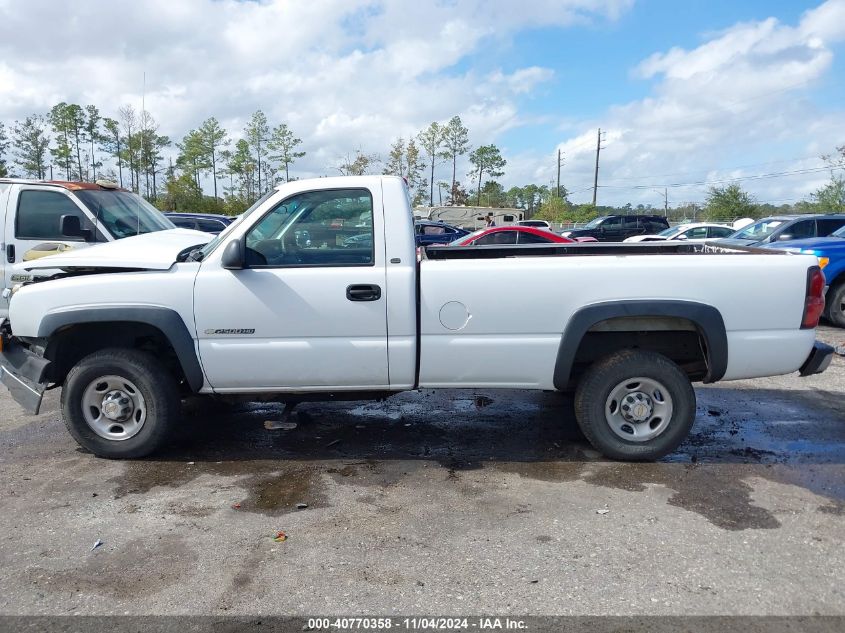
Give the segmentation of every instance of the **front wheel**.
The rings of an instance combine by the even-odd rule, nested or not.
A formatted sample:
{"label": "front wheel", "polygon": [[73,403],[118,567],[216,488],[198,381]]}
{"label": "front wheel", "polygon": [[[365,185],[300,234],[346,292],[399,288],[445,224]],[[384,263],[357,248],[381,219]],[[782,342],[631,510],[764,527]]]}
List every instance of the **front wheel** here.
{"label": "front wheel", "polygon": [[84,448],[101,457],[110,458],[136,458],[148,455],[157,449],[166,441],[180,413],[181,404],[175,378],[151,355],[137,350],[125,349],[106,349],[83,358],[69,373],[62,388],[61,403],[64,421],[71,435]]}
{"label": "front wheel", "polygon": [[658,353],[641,350],[623,350],[593,363],[581,378],[575,393],[575,406],[576,418],[583,433],[594,447],[607,457],[614,459],[640,461],[657,459],[675,450],[688,436],[695,419],[695,393],[687,376],[673,361]]}

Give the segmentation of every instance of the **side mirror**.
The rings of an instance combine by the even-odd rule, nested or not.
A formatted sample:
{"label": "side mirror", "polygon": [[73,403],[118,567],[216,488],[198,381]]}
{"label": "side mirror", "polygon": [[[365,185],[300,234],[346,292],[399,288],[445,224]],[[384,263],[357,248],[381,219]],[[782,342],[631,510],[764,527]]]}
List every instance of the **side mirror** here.
{"label": "side mirror", "polygon": [[783,233],[785,234],[782,234],[777,237],[777,241],[788,241],[794,239],[794,235],[787,233]]}
{"label": "side mirror", "polygon": [[678,236],[674,239],[681,240],[686,240],[688,239],[687,235],[683,234],[682,234]]}
{"label": "side mirror", "polygon": [[231,270],[239,270],[244,269],[244,244],[243,240],[236,239],[229,242],[224,249],[221,259],[221,264],[224,269]]}
{"label": "side mirror", "polygon": [[88,239],[90,232],[82,228],[81,222],[79,216],[67,214],[60,217],[60,234],[65,237],[76,238],[83,238]]}

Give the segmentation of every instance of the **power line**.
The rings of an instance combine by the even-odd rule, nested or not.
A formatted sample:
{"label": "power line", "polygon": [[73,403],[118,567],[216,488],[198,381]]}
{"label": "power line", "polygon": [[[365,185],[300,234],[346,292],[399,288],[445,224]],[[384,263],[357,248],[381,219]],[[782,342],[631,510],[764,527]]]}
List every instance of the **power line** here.
{"label": "power line", "polygon": [[764,179],[816,173],[829,170],[829,166],[803,169],[790,171],[776,172],[712,180],[706,180],[683,183],[655,184],[622,186],[623,185],[602,185],[601,188],[612,189],[621,189],[625,190],[638,189],[651,189],[659,187],[665,187],[674,188],[732,183],[740,181]]}

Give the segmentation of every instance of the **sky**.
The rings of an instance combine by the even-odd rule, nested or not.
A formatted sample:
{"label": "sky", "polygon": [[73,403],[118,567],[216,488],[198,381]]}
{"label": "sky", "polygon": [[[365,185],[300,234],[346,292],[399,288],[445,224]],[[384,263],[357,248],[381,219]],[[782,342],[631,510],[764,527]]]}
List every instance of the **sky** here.
{"label": "sky", "polygon": [[[495,143],[508,162],[500,181],[504,186],[555,183],[558,149],[564,155],[561,180],[575,203],[591,200],[598,127],[605,133],[600,159],[598,204],[663,204],[666,192],[670,206],[705,200],[709,186],[738,182],[761,202],[788,203],[805,198],[831,178],[821,158],[845,142],[845,1],[727,0],[396,0],[0,0],[0,120],[8,124],[62,101],[97,105],[104,115],[115,117],[122,104],[144,105],[161,126],[159,132],[177,140],[212,115],[237,139],[251,113],[262,108],[273,125],[284,122],[301,138],[306,156],[292,166],[292,177],[336,175],[338,165],[357,150],[385,158],[396,137],[410,138],[430,123],[459,115],[469,130],[472,146]],[[450,167],[438,165],[436,180],[450,179]],[[460,179],[471,169],[465,157],[458,169]]]}

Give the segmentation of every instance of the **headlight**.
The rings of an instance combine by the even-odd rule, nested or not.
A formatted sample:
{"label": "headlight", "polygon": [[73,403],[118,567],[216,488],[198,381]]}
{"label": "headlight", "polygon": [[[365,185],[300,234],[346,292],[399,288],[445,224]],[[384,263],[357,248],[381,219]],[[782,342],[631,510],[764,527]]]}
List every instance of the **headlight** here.
{"label": "headlight", "polygon": [[829,258],[822,256],[818,256],[816,252],[812,250],[804,250],[800,252],[804,254],[816,255],[818,259],[820,269],[824,269],[829,263]]}

